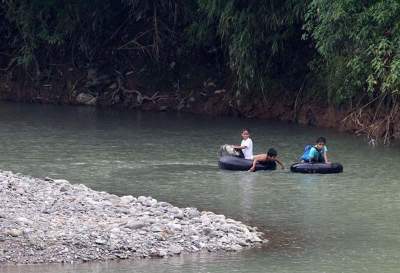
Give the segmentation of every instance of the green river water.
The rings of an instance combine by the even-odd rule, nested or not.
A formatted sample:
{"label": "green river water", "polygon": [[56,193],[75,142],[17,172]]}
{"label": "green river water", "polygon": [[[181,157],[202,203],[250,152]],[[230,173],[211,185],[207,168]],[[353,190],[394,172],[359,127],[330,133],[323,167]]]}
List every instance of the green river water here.
{"label": "green river water", "polygon": [[[307,273],[400,272],[400,145],[388,147],[370,147],[363,138],[328,130],[267,121],[209,117],[175,113],[160,113],[102,110],[86,107],[68,107],[1,103],[0,108],[0,169],[40,177],[64,178],[74,183],[82,183],[96,190],[105,191],[119,195],[148,195],[181,207],[193,206],[203,210],[210,210],[258,227],[271,242],[261,248],[246,250],[236,253],[205,253],[161,259],[148,259],[137,261],[104,262],[75,265],[46,265],[0,266],[0,272],[15,273],[82,272],[111,273],[146,272],[302,272]],[[268,147],[276,147],[287,168],[300,155],[305,144],[311,143],[320,135],[326,136],[330,159],[344,164],[344,173],[331,175],[308,175],[291,173],[287,170],[251,173],[222,171],[217,167],[217,150],[222,143],[240,144],[240,129],[244,127],[251,127],[255,153],[264,153]]]}

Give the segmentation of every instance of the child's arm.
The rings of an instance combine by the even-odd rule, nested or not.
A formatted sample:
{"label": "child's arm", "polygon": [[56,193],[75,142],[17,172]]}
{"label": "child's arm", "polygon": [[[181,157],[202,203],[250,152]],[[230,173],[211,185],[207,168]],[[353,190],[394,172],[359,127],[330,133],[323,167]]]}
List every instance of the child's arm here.
{"label": "child's arm", "polygon": [[255,159],[253,161],[252,167],[247,171],[254,172],[255,170],[255,168],[258,161],[259,160]]}
{"label": "child's arm", "polygon": [[327,152],[325,152],[324,155],[324,159],[325,163],[330,163],[328,159]]}
{"label": "child's arm", "polygon": [[239,150],[244,149],[245,149],[248,147],[246,146],[233,145],[231,146],[235,149],[241,149]]}
{"label": "child's arm", "polygon": [[253,163],[251,169],[250,167],[249,171],[254,172],[255,170],[255,169],[257,162],[265,160],[266,155],[264,154],[260,154],[258,155],[254,155],[253,159]]}
{"label": "child's arm", "polygon": [[241,150],[246,149],[250,146],[251,142],[251,140],[249,139],[245,140],[247,141],[243,141],[242,140],[241,145],[232,145],[234,149],[239,149]]}
{"label": "child's arm", "polygon": [[281,167],[281,169],[285,169],[285,167],[283,163],[277,158],[275,160]]}

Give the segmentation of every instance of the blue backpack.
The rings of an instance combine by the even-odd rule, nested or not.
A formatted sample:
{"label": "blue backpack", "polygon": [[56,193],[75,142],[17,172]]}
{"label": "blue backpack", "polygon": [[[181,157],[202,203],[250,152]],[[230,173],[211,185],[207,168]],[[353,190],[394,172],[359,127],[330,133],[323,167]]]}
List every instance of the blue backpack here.
{"label": "blue backpack", "polygon": [[309,153],[311,149],[314,146],[312,145],[306,145],[304,149],[304,151],[301,157],[300,156],[300,160],[305,160],[305,161],[309,160]]}

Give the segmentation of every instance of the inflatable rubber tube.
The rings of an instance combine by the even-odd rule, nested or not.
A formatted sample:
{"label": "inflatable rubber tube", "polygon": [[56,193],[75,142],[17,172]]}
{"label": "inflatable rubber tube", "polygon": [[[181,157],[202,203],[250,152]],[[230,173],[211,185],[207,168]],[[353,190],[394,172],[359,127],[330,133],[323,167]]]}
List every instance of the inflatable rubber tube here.
{"label": "inflatable rubber tube", "polygon": [[324,174],[339,173],[343,172],[343,166],[339,163],[327,163],[329,164],[321,163],[296,163],[292,165],[291,165],[290,169],[292,172],[301,173],[317,173]]}
{"label": "inflatable rubber tube", "polygon": [[[251,160],[246,159],[238,157],[230,156],[223,156],[219,158],[218,164],[221,169],[228,170],[247,171],[251,168],[253,161]],[[264,163],[266,164],[260,163],[260,162],[256,164],[256,171],[261,170],[275,170],[276,168],[276,163],[272,161],[268,162]]]}

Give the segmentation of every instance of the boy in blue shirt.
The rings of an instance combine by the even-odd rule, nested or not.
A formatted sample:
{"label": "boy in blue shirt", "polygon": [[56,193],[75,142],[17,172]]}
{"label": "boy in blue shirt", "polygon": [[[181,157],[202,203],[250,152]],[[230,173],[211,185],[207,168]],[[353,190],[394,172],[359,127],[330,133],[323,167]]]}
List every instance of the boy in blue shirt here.
{"label": "boy in blue shirt", "polygon": [[316,141],[316,145],[310,147],[306,147],[304,153],[301,158],[302,162],[319,163],[330,163],[327,156],[327,152],[328,150],[326,146],[326,139],[323,137],[319,137]]}

